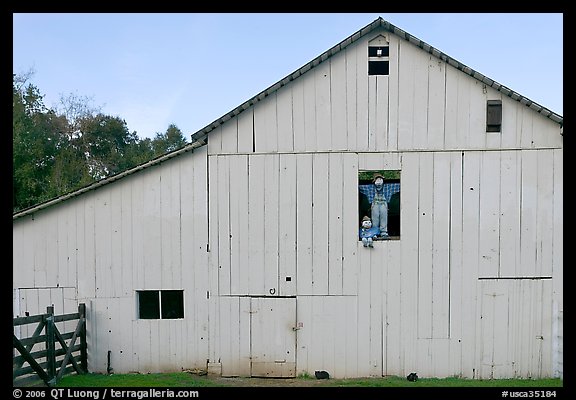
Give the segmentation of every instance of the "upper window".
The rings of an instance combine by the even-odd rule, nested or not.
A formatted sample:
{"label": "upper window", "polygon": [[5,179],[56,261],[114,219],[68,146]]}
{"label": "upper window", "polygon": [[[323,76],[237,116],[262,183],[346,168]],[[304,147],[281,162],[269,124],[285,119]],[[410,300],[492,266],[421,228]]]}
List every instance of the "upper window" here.
{"label": "upper window", "polygon": [[177,319],[184,318],[184,313],[183,290],[144,290],[142,291],[137,291],[138,313],[138,319]]}
{"label": "upper window", "polygon": [[501,132],[502,120],[502,100],[487,100],[486,127],[486,132]]}
{"label": "upper window", "polygon": [[359,204],[358,208],[359,212],[358,218],[359,240],[362,240],[362,221],[368,218],[372,224],[373,230],[378,235],[372,240],[400,239],[400,191],[401,187],[399,170],[361,170],[358,175],[358,188]]}
{"label": "upper window", "polygon": [[368,64],[368,75],[389,75],[389,45],[381,46],[372,46],[372,45],[368,47],[368,55],[369,59]]}

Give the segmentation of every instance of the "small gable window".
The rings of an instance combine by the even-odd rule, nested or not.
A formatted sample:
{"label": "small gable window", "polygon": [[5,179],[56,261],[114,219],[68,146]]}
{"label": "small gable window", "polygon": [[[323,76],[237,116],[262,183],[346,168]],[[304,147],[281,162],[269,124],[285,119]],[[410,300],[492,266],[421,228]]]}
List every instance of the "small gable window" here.
{"label": "small gable window", "polygon": [[389,75],[389,39],[384,35],[379,35],[368,42],[368,75]]}
{"label": "small gable window", "polygon": [[487,100],[486,125],[486,132],[501,132],[502,120],[502,100]]}

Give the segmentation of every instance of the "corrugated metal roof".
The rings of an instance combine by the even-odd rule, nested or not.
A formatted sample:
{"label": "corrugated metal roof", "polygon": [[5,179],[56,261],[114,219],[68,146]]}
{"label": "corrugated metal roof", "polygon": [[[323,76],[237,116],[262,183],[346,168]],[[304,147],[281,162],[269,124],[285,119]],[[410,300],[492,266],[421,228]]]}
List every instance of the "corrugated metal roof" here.
{"label": "corrugated metal roof", "polygon": [[180,149],[111,177],[103,179],[83,188],[13,214],[13,220],[35,212],[122,178],[147,167],[158,164],[170,158],[204,145],[208,133],[265,98],[287,84],[341,51],[376,29],[382,28],[415,45],[445,62],[509,97],[521,103],[557,123],[561,126],[561,131],[563,135],[563,117],[489,78],[456,60],[421,40],[379,17],[374,21],[345,39],[303,66],[271,86],[191,135],[192,142]]}

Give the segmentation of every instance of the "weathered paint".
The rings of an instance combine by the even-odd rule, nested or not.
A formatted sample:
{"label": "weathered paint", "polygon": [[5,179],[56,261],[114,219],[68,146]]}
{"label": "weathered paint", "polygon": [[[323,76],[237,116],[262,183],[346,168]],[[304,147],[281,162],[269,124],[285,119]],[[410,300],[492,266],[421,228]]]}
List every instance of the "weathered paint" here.
{"label": "weathered paint", "polygon": [[[211,367],[226,376],[286,376],[326,369],[334,377],[401,375],[416,371],[420,376],[509,377],[541,377],[562,375],[563,305],[563,139],[556,123],[393,34],[375,30],[210,131],[206,145],[15,221],[13,228],[14,295],[21,293],[15,313],[46,308],[54,288],[72,288],[65,301],[71,306],[82,300],[88,307],[89,370],[104,373],[110,350],[114,372],[154,372]],[[358,170],[401,170],[401,239],[377,242],[372,250],[363,247],[357,238],[357,196]],[[179,320],[138,320],[135,291],[144,289],[183,289],[185,317]],[[390,75],[367,76],[367,43],[382,34],[390,45]],[[485,133],[485,101],[497,99],[503,102],[502,133]]]}

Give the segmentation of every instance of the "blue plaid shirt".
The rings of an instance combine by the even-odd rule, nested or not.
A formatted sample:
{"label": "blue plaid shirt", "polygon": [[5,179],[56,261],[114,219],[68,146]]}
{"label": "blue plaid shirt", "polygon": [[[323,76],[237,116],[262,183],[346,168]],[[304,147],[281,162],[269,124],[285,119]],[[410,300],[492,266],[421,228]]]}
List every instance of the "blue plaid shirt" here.
{"label": "blue plaid shirt", "polygon": [[[384,183],[384,187],[383,189],[385,197],[387,202],[390,202],[391,196],[395,193],[400,191],[400,183]],[[372,204],[376,189],[374,184],[367,185],[359,185],[359,191],[366,195],[370,204]]]}

